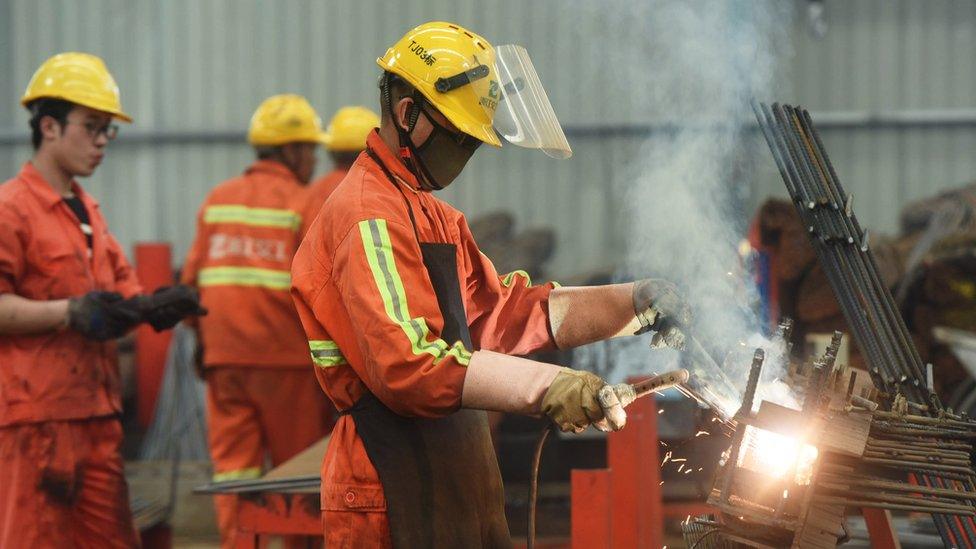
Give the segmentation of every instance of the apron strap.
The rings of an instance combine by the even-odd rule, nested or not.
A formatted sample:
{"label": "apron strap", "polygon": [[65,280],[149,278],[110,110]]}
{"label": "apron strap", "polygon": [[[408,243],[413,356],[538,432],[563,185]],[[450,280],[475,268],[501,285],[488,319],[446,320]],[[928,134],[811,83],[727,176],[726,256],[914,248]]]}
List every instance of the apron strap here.
{"label": "apron strap", "polygon": [[414,214],[411,206],[407,197],[388,168],[373,150],[367,147],[366,152],[369,157],[377,164],[384,173],[387,179],[397,190],[403,198],[412,226],[416,241],[420,243],[420,239]]}

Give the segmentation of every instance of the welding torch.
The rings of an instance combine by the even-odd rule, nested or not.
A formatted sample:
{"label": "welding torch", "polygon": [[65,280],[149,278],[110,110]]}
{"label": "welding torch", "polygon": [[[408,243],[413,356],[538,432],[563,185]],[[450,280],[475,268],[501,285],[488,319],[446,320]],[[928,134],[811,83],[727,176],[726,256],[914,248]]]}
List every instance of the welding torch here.
{"label": "welding torch", "polygon": [[[639,398],[671,388],[686,385],[690,378],[690,372],[685,369],[677,369],[663,374],[655,375],[634,383],[622,383],[614,385],[605,385],[597,395],[601,405],[610,415],[616,411],[620,417],[614,419],[613,424],[622,428],[625,423],[625,416],[623,409]],[[533,549],[535,544],[535,534],[536,508],[538,489],[538,474],[542,451],[548,436],[554,427],[550,421],[543,429],[537,442],[533,459],[530,486],[528,514],[527,548]]]}

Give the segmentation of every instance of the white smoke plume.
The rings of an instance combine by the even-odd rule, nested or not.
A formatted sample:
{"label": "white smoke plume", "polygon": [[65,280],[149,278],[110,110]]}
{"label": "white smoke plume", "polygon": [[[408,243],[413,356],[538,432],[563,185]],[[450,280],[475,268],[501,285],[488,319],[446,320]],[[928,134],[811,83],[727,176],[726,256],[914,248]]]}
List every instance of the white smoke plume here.
{"label": "white smoke plume", "polygon": [[[749,102],[754,98],[769,100],[781,92],[776,85],[784,76],[780,70],[789,54],[788,30],[792,23],[791,3],[780,0],[643,1],[611,2],[616,11],[607,20],[616,31],[609,47],[613,48],[615,93],[624,95],[627,106],[653,129],[616,184],[617,198],[627,205],[624,230],[628,237],[627,274],[632,277],[655,276],[676,282],[696,310],[694,334],[725,371],[737,390],[730,391],[713,384],[727,414],[735,413],[755,347],[764,347],[767,358],[759,397],[794,406],[789,390],[771,381],[782,375],[786,359],[783,344],[761,337],[761,321],[756,312],[757,289],[738,252],[751,211],[746,208],[753,162],[766,161],[768,153],[751,127],[755,124]],[[653,357],[645,342],[613,345],[614,377],[646,374],[651,360],[657,360],[656,371],[669,366],[663,363],[676,359],[674,354]],[[643,32],[626,32],[637,25]]]}

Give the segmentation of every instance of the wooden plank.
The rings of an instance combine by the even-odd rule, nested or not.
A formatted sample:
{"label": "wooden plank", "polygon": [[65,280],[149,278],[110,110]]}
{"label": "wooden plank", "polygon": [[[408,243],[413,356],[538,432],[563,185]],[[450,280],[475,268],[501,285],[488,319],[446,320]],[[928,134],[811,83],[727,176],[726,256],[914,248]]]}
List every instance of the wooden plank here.
{"label": "wooden plank", "polygon": [[871,414],[866,412],[832,412],[831,416],[825,423],[818,445],[822,450],[857,457],[862,455],[867,444],[872,418]]}
{"label": "wooden plank", "polygon": [[279,466],[273,469],[261,478],[264,480],[278,480],[319,474],[321,470],[323,460],[331,436],[327,436],[320,440]]}

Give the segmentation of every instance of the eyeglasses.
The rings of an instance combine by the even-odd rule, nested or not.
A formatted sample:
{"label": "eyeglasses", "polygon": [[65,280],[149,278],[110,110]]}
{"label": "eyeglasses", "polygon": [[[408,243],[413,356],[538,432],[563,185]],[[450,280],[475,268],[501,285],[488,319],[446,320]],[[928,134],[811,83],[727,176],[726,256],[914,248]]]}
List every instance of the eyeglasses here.
{"label": "eyeglasses", "polygon": [[[114,140],[117,136],[119,128],[118,125],[110,123],[104,125],[100,125],[91,121],[86,121],[79,124],[83,125],[90,138],[94,140],[100,135],[104,135],[108,141]],[[78,124],[80,123],[68,120],[65,124]]]}

